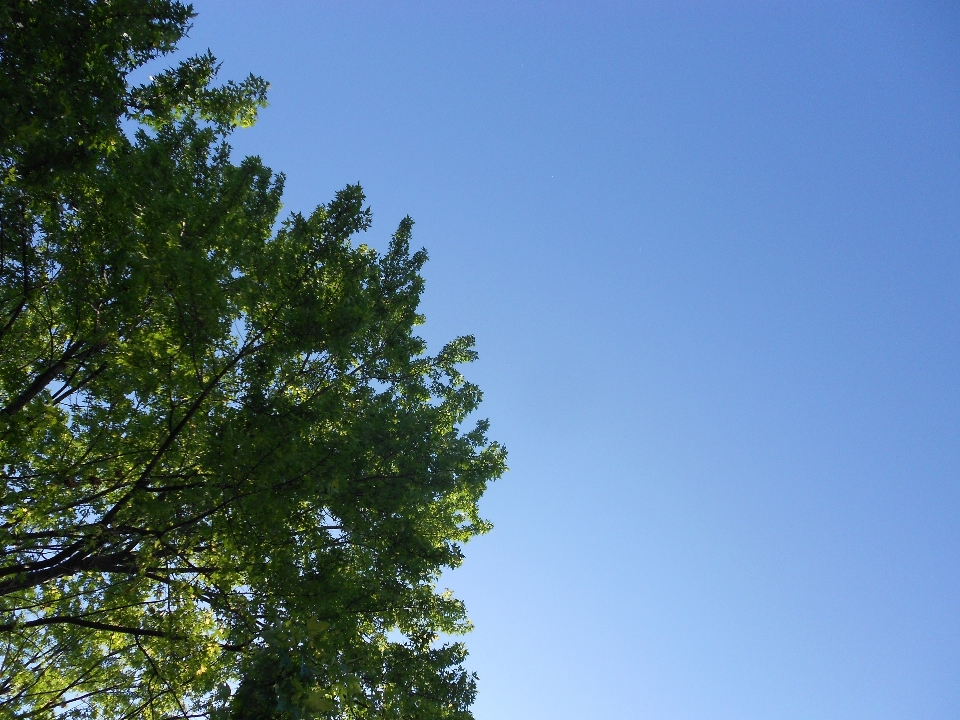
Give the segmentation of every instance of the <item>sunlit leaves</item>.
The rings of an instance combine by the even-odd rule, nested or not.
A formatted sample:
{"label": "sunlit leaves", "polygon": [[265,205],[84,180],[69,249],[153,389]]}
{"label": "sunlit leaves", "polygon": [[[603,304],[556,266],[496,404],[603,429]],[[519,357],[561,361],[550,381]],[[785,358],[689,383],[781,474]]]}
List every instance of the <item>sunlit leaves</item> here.
{"label": "sunlit leaves", "polygon": [[[0,623],[0,713],[38,717],[184,717],[202,713],[224,718],[466,718],[475,690],[460,644],[439,645],[437,637],[470,629],[462,603],[434,587],[440,572],[462,562],[461,543],[488,528],[476,509],[484,487],[503,472],[504,450],[487,439],[485,421],[464,432],[459,427],[478,405],[481,392],[461,376],[458,366],[475,358],[470,337],[455,339],[433,357],[415,334],[425,252],[410,250],[412,221],[404,219],[383,255],[355,241],[372,221],[360,187],[350,185],[308,216],[296,214],[277,225],[283,181],[253,157],[234,163],[224,138],[263,107],[266,84],[257,78],[214,86],[216,63],[210,55],[193,58],[136,89],[124,84],[128,71],[172,47],[189,20],[191,9],[173,2],[17,2],[0,12],[4,88],[14,99],[2,123],[0,210]],[[120,129],[125,118],[140,121],[140,130]],[[52,77],[72,61],[83,67]],[[75,48],[55,44],[78,36]]]}

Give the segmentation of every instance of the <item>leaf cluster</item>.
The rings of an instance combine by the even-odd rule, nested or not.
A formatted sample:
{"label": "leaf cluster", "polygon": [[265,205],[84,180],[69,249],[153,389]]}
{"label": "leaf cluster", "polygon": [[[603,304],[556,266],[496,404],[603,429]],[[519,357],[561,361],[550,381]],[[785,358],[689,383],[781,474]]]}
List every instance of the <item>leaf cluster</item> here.
{"label": "leaf cluster", "polygon": [[412,221],[404,218],[384,254],[354,241],[372,222],[360,186],[347,187],[307,216],[295,214],[278,224],[284,180],[253,157],[234,163],[226,139],[234,127],[250,124],[265,101],[266,84],[260,78],[215,86],[217,63],[209,54],[190,59],[136,87],[126,81],[131,71],[171,50],[189,26],[191,7],[166,0],[16,0],[0,8],[0,167],[0,717],[60,718],[468,718],[476,682],[462,667],[463,645],[437,643],[437,636],[470,629],[462,603],[435,588],[439,573],[462,562],[461,544],[489,527],[476,508],[487,483],[504,472],[504,449],[486,438],[487,422],[461,429],[482,395],[457,369],[475,358],[470,337],[457,338],[433,356],[415,333],[426,253],[410,249]]}

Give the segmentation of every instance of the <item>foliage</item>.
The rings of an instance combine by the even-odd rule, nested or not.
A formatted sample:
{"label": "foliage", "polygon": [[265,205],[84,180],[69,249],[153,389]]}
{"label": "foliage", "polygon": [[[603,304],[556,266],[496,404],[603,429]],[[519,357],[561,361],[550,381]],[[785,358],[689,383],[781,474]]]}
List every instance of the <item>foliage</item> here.
{"label": "foliage", "polygon": [[476,508],[486,484],[504,471],[504,449],[485,438],[487,423],[459,430],[481,397],[456,367],[475,358],[470,337],[457,338],[432,357],[415,333],[425,254],[409,250],[412,222],[405,218],[383,255],[351,239],[372,220],[359,186],[349,186],[308,216],[294,214],[278,225],[283,180],[252,157],[235,164],[225,139],[235,127],[253,123],[267,88],[260,78],[215,85],[217,64],[210,54],[192,58],[136,87],[129,84],[129,72],[172,50],[188,28],[193,9],[171,0],[11,0],[0,9],[0,390],[0,717],[153,718],[467,718],[476,688],[459,643],[439,645],[436,636],[469,629],[462,603],[434,586],[441,571],[461,563],[461,543],[488,528]]}

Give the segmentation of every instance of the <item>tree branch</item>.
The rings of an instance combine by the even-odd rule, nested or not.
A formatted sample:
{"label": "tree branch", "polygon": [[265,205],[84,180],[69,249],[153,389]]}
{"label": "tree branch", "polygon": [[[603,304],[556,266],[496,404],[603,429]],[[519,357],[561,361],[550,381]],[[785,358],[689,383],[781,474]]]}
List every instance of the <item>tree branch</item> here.
{"label": "tree branch", "polygon": [[[84,360],[103,347],[102,343],[87,344],[83,339],[75,342],[70,342],[58,361],[39,374],[29,386],[0,411],[0,416],[11,417],[21,410],[49,384],[55,377],[65,369],[71,360]],[[86,346],[85,351],[80,349]]]}
{"label": "tree branch", "polygon": [[27,628],[57,624],[70,624],[93,629],[120,633],[134,636],[169,637],[166,632],[145,628],[135,628],[94,621],[74,616],[53,616],[40,618],[22,623],[14,623],[0,624],[0,632],[11,632],[21,628]]}

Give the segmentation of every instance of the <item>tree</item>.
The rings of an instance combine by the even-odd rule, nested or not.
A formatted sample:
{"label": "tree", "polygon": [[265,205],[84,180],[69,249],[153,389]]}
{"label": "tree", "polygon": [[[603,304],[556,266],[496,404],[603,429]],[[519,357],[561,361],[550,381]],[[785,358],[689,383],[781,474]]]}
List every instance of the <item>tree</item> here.
{"label": "tree", "polygon": [[435,587],[440,572],[462,562],[461,544],[490,526],[477,515],[484,486],[504,471],[504,450],[486,437],[487,422],[460,430],[481,396],[456,367],[475,358],[471,337],[457,338],[433,356],[415,333],[425,251],[410,252],[411,220],[404,219],[383,255],[351,239],[372,222],[360,186],[349,186],[308,216],[294,214],[278,225],[283,180],[252,157],[233,163],[226,139],[234,128],[252,123],[266,99],[262,79],[216,85],[217,61],[209,54],[191,58],[135,87],[130,72],[174,49],[193,17],[192,7],[170,0],[11,0],[0,9],[0,409],[0,717],[151,718],[468,718],[476,681],[461,665],[466,651],[460,643],[438,644],[438,636],[469,629],[462,603]]}

